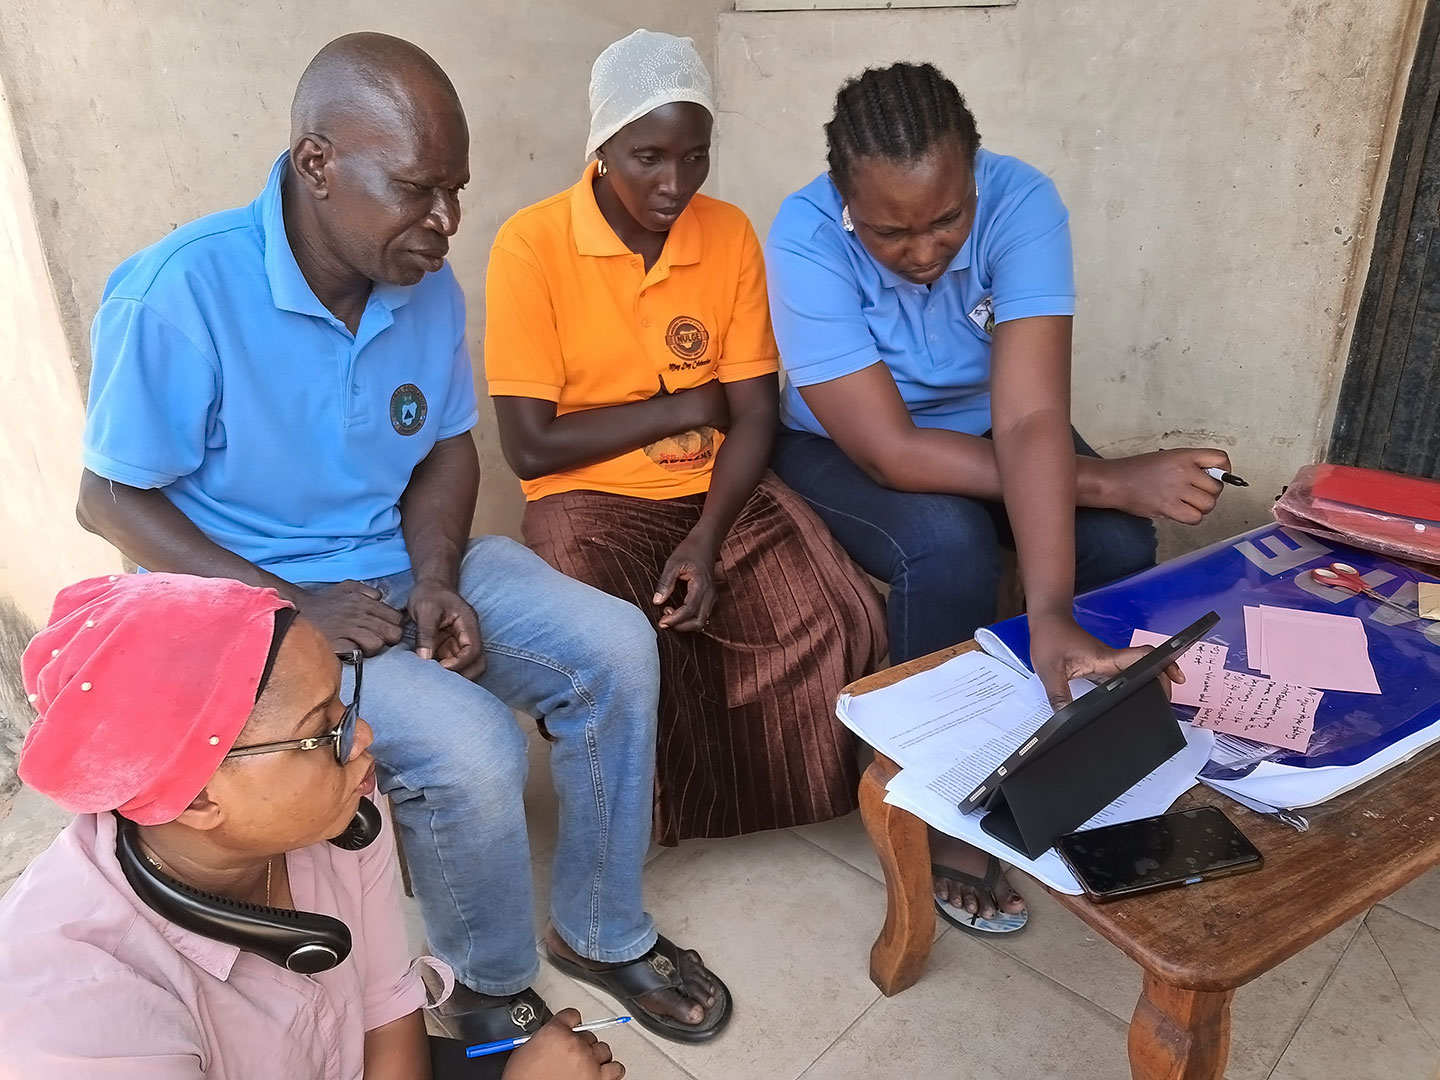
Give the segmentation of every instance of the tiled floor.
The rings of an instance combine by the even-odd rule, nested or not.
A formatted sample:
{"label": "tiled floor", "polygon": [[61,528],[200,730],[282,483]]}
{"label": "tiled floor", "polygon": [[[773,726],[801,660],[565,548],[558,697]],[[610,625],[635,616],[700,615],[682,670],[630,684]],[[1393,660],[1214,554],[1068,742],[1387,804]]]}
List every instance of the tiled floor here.
{"label": "tiled floor", "polygon": [[[648,903],[665,934],[700,951],[731,988],[738,1004],[732,1027],[711,1046],[689,1047],[659,1041],[632,1024],[609,1039],[633,1080],[909,1080],[1124,1080],[1126,1027],[1140,984],[1138,970],[1113,947],[1092,935],[1033,882],[1019,882],[1032,907],[1031,925],[1017,936],[984,942],[941,925],[929,968],[919,985],[892,999],[882,998],[867,977],[868,951],[883,917],[884,893],[879,871],[856,814],[840,821],[781,833],[652,850],[647,879]],[[1236,994],[1229,1080],[1435,1080],[1440,1062],[1440,876],[1438,869]],[[0,828],[0,891],[64,821],[45,800],[23,791]],[[540,910],[545,904],[555,812],[543,745],[536,739],[528,796]],[[618,1005],[543,967],[538,989],[553,1006],[574,1005],[589,1019],[618,1012]],[[417,947],[424,934],[413,902],[406,911]]]}
{"label": "tiled floor", "polygon": [[[1126,1026],[1141,985],[1137,967],[1058,906],[1039,885],[1020,879],[1033,916],[1024,933],[989,943],[941,925],[928,971],[917,986],[890,1000],[881,996],[867,977],[868,951],[883,917],[884,892],[880,871],[857,816],[787,832],[653,850],[647,879],[647,902],[665,934],[699,950],[730,986],[738,1004],[730,1030],[709,1046],[688,1047],[662,1042],[632,1024],[609,1039],[632,1080],[874,1080],[919,1077],[953,1080],[1119,1080],[1127,1077]],[[1237,993],[1228,1080],[1434,1080],[1440,1063],[1440,872],[1436,870]],[[541,746],[536,749],[529,793],[540,895],[553,841],[554,806]],[[552,1005],[575,1005],[587,1017],[613,1015],[619,1004],[546,969],[538,987]]]}

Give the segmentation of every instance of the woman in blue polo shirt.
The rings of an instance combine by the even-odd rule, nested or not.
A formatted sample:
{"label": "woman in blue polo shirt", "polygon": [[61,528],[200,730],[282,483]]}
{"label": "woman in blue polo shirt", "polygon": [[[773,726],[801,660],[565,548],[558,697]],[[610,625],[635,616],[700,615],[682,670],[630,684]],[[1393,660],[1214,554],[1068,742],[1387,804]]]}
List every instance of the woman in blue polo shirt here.
{"label": "woman in blue polo shirt", "polygon": [[[958,91],[933,65],[900,64],[867,71],[841,88],[827,133],[829,170],[785,200],[768,236],[766,259],[774,329],[787,378],[773,468],[811,503],[859,565],[890,584],[888,615],[892,661],[900,662],[967,639],[996,616],[1001,545],[1016,549],[1031,628],[1032,661],[1054,702],[1068,700],[1067,679],[1110,674],[1133,656],[1104,647],[1073,622],[1072,595],[1154,563],[1154,516],[1195,524],[1212,508],[1222,487],[1204,469],[1230,467],[1222,451],[1188,448],[1102,461],[1070,427],[1071,326],[1075,297],[1067,212],[1051,180],[1027,163],[980,149],[976,123]],[[1025,923],[1024,904],[1003,879],[998,862],[950,838],[931,836],[940,914],[965,928],[1009,933]]]}

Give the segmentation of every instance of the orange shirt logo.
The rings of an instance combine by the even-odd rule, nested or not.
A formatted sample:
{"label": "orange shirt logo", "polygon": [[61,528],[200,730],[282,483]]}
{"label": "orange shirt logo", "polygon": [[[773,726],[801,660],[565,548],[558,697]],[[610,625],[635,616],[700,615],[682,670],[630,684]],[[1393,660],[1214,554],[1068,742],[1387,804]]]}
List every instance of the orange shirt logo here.
{"label": "orange shirt logo", "polygon": [[697,363],[706,351],[709,340],[709,332],[699,320],[688,316],[679,316],[671,321],[665,335],[666,344],[674,354],[682,360],[689,362],[682,365],[670,364],[672,370],[681,370],[700,366],[708,360]]}

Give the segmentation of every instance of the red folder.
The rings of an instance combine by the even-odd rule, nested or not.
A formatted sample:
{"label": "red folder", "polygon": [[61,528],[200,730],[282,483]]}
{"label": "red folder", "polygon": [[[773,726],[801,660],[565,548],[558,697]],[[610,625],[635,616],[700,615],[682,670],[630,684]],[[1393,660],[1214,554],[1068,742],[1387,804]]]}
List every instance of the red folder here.
{"label": "red folder", "polygon": [[1434,563],[1440,562],[1440,481],[1411,477],[1372,469],[1322,464],[1302,467],[1273,510],[1280,524],[1385,555]]}

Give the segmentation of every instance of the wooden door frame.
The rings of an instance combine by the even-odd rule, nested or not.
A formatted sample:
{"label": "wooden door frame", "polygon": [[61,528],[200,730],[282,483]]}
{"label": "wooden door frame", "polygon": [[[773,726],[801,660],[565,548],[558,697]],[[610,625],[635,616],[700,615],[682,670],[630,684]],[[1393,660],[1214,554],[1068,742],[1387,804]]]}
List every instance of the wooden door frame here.
{"label": "wooden door frame", "polygon": [[1373,253],[1359,305],[1326,460],[1440,478],[1440,316],[1440,127],[1440,0],[1427,0],[1406,91],[1376,230]]}

